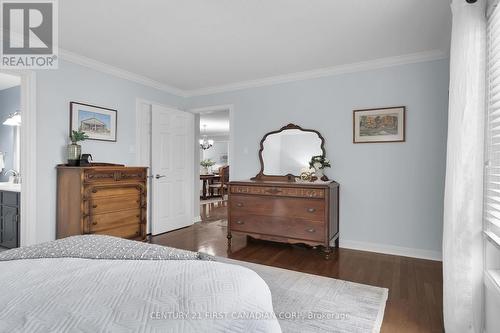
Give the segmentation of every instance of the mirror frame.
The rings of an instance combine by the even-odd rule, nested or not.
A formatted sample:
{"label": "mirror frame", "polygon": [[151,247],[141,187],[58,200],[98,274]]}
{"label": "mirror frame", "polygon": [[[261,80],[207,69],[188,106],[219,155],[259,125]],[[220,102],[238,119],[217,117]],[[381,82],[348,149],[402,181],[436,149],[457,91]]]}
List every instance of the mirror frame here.
{"label": "mirror frame", "polygon": [[264,163],[262,154],[264,149],[264,143],[267,137],[271,135],[280,133],[286,130],[290,130],[294,129],[299,130],[305,132],[311,132],[317,134],[321,142],[321,148],[323,156],[326,156],[325,146],[325,140],[323,136],[316,130],[310,129],[305,129],[293,123],[289,123],[288,125],[284,126],[278,130],[273,131],[266,133],[260,142],[259,156],[260,164],[260,172],[254,177],[250,180],[267,181],[280,181],[295,182],[296,177],[300,176],[291,174],[283,175],[268,175],[264,174]]}

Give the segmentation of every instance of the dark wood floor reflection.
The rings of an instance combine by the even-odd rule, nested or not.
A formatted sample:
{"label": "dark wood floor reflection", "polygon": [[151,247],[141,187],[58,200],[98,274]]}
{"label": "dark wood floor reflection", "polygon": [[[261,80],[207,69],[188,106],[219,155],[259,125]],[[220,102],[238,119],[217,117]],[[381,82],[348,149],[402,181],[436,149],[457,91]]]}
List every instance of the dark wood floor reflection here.
{"label": "dark wood floor reflection", "polygon": [[281,244],[247,239],[243,236],[233,236],[231,251],[227,250],[226,229],[227,204],[218,202],[201,206],[202,221],[189,227],[153,237],[153,243],[225,257],[319,275],[360,283],[388,288],[389,295],[381,332],[443,332],[442,303],[442,266],[440,262],[344,249],[336,250],[330,260],[326,260],[318,251],[305,246]]}

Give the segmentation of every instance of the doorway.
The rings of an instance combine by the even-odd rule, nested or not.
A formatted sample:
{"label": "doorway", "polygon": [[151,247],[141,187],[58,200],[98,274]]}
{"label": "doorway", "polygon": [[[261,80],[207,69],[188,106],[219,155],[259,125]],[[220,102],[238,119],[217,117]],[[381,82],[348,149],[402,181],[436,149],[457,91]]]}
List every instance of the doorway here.
{"label": "doorway", "polygon": [[227,217],[227,192],[228,188],[227,184],[231,177],[231,164],[233,156],[232,125],[233,105],[219,105],[191,110],[195,115],[196,133],[195,138],[198,145],[195,149],[195,205],[199,211],[198,221],[202,222],[215,222],[226,223]]}
{"label": "doorway", "polygon": [[[27,71],[1,70],[0,74],[3,79],[5,99],[6,103],[2,106],[0,124],[1,129],[11,140],[12,144],[6,140],[0,151],[5,150],[1,162],[3,167],[0,172],[2,176],[0,180],[3,184],[4,190],[1,200],[1,212],[4,223],[4,230],[9,230],[2,241],[4,247],[12,247],[32,245],[36,243],[37,196],[36,185],[36,157],[36,75],[34,71],[26,70]],[[6,102],[14,96],[14,102]],[[13,93],[14,89],[19,91]],[[10,188],[5,191],[6,186]]]}
{"label": "doorway", "polygon": [[15,248],[20,246],[20,208],[21,186],[20,163],[20,131],[22,117],[21,114],[21,78],[17,76],[3,73],[0,73],[0,231],[0,249],[6,249]]}
{"label": "doorway", "polygon": [[149,167],[148,176],[148,224],[147,229],[149,234],[156,235],[189,226],[193,223],[193,167],[193,155],[190,153],[194,144],[194,118],[193,114],[153,102],[137,99],[137,140],[136,147],[137,165]]}

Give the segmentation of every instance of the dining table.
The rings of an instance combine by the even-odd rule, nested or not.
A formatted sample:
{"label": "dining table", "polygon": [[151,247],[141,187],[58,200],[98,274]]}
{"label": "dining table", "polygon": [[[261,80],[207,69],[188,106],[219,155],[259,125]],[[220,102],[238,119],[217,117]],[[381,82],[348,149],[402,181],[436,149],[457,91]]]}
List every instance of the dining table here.
{"label": "dining table", "polygon": [[214,197],[214,192],[213,188],[210,188],[210,185],[217,181],[220,181],[220,175],[218,174],[200,174],[200,179],[203,183],[202,188],[202,193],[201,198],[205,200],[205,199],[209,198]]}

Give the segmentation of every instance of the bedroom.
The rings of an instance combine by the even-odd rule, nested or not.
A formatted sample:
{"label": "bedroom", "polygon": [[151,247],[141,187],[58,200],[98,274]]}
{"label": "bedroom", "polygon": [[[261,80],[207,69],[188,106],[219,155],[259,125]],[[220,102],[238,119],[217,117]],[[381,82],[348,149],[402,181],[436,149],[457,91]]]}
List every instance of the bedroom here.
{"label": "bedroom", "polygon": [[[439,0],[367,1],[200,1],[85,1],[69,0],[29,9],[26,3],[3,1],[4,16],[11,13],[3,31],[24,27],[19,13],[27,8],[34,12],[27,25],[32,34],[22,44],[15,32],[3,34],[2,72],[21,78],[20,173],[22,178],[18,225],[20,248],[0,253],[1,301],[12,306],[0,311],[0,331],[106,331],[131,330],[211,331],[426,332],[498,331],[500,251],[496,146],[496,23],[496,1]],[[229,144],[215,155],[220,165],[208,172],[216,203],[202,203],[202,145],[218,138],[199,122],[205,113],[224,110],[229,128],[224,134]],[[40,62],[25,67],[31,51]],[[15,51],[32,43],[36,50]],[[36,307],[50,298],[52,307]],[[246,316],[262,316],[260,320],[242,320]],[[61,280],[47,278],[56,271]],[[102,315],[85,309],[101,308]],[[40,43],[50,46],[40,54]],[[219,167],[230,165],[225,175]],[[219,288],[230,285],[234,293]],[[65,285],[57,296],[57,284]]]}

